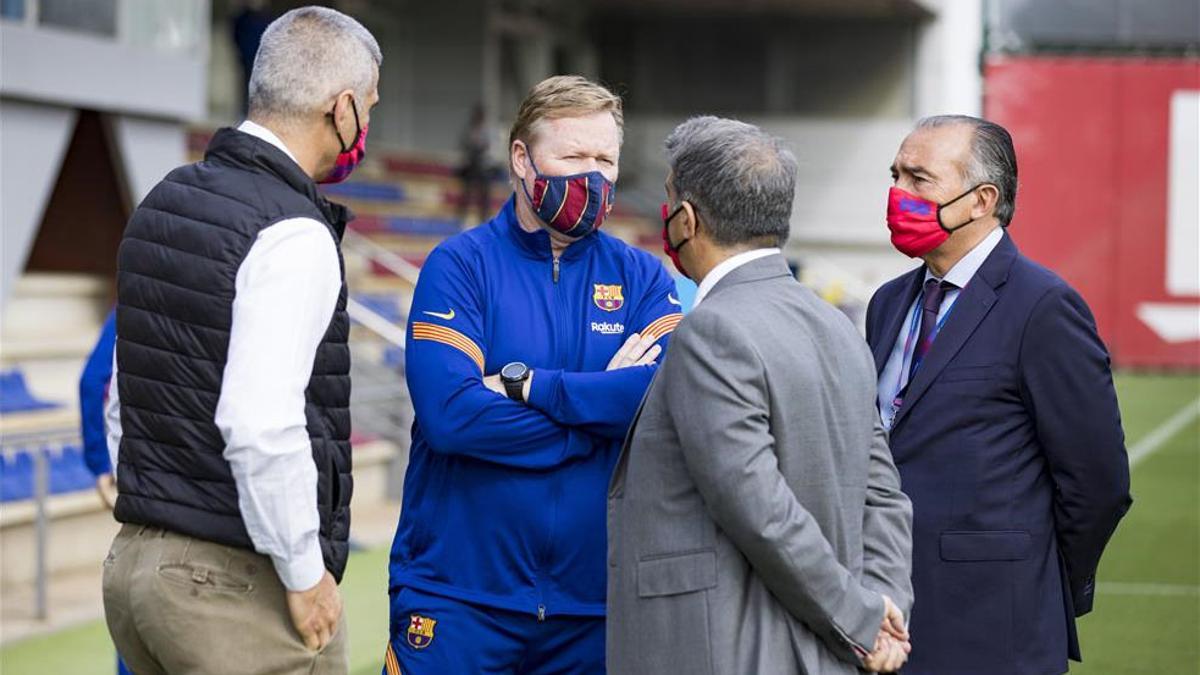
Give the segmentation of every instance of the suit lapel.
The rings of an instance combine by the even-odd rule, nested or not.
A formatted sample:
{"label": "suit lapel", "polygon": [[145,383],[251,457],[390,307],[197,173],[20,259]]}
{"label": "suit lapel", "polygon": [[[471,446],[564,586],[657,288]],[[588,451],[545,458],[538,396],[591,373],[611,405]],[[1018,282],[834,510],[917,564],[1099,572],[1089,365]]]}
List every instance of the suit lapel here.
{"label": "suit lapel", "polygon": [[908,278],[905,283],[900,284],[899,288],[904,294],[896,301],[884,302],[882,306],[893,308],[880,329],[882,332],[876,335],[872,348],[877,375],[881,374],[893,349],[901,325],[907,316],[910,306],[920,290],[926,266],[922,265],[908,274]]}
{"label": "suit lapel", "polygon": [[1017,250],[1006,233],[976,274],[958,296],[942,329],[938,334],[910,384],[892,427],[894,433],[937,377],[964,345],[990,311],[998,296],[997,291],[1005,282]]}

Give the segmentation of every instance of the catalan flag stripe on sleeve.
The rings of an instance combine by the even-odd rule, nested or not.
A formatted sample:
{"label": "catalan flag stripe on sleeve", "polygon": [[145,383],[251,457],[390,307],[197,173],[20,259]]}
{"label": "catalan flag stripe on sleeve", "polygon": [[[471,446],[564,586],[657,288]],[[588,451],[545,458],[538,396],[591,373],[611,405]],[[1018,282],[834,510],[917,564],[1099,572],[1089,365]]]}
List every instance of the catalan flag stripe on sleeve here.
{"label": "catalan flag stripe on sleeve", "polygon": [[396,656],[395,655],[392,645],[389,640],[386,651],[385,658],[385,663],[387,675],[401,675],[401,670]]}
{"label": "catalan flag stripe on sleeve", "polygon": [[648,335],[655,341],[675,330],[678,325],[683,318],[683,314],[679,313],[673,313],[664,316],[654,321],[642,331],[641,335],[644,337]]}
{"label": "catalan flag stripe on sleeve", "polygon": [[484,369],[484,354],[477,344],[463,334],[451,328],[427,322],[414,322],[412,328],[412,336],[414,340],[425,340],[439,342],[460,350],[476,363],[482,375]]}

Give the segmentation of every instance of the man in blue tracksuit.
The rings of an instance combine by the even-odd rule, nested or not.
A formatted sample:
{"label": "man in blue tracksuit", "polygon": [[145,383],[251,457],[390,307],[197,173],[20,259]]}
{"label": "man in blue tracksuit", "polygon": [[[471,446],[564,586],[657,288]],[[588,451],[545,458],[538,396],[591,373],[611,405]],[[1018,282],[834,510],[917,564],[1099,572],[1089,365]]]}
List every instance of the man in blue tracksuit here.
{"label": "man in blue tracksuit", "polygon": [[604,88],[578,77],[554,77],[536,85],[520,108],[510,139],[514,195],[492,221],[442,242],[424,264],[411,309],[406,357],[407,379],[416,412],[403,506],[390,560],[391,632],[384,673],[603,673],[606,558],[606,489],[620,443],[655,372],[669,335],[682,317],[672,280],[658,259],[597,230],[611,207],[620,144],[621,100]]}
{"label": "man in blue tracksuit", "polygon": [[[116,313],[114,309],[107,316],[94,347],[85,363],[79,382],[79,400],[84,463],[96,478],[96,489],[110,510],[116,500],[116,488],[105,428],[104,405],[112,376],[116,335]],[[117,661],[117,675],[129,675],[130,671],[118,654]]]}

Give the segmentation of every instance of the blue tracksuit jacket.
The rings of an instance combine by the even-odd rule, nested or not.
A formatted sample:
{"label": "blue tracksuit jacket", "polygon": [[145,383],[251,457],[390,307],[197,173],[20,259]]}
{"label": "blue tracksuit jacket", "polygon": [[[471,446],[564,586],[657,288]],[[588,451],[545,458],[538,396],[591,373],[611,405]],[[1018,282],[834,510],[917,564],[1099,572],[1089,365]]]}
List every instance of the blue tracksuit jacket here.
{"label": "blue tracksuit jacket", "polygon": [[[547,232],[528,233],[520,228],[511,199],[492,221],[444,241],[431,253],[422,270],[410,314],[406,360],[407,379],[416,414],[401,516],[390,557],[390,588],[407,587],[468,602],[537,615],[603,616],[606,578],[606,489],[623,438],[658,364],[606,372],[605,367],[630,334],[651,332],[665,348],[668,336],[682,318],[672,279],[658,259],[600,231],[571,245],[554,261]],[[487,389],[481,380],[514,360],[525,362],[534,372],[528,404],[511,401]]]}

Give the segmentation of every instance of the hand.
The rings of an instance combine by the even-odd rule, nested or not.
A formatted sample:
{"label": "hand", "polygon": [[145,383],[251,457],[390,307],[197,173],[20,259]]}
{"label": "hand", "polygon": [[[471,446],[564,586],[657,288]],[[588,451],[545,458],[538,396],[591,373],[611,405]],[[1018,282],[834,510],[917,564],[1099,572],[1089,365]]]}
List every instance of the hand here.
{"label": "hand", "polygon": [[287,602],[292,622],[309,650],[318,651],[324,648],[331,640],[336,631],[343,607],[341,595],[332,576],[327,570],[320,581],[311,589],[299,592],[287,592]]}
{"label": "hand", "polygon": [[898,641],[906,643],[909,639],[909,634],[907,630],[906,621],[901,611],[887,595],[882,595],[885,606],[885,612],[882,623],[881,632],[886,633]]}
{"label": "hand", "polygon": [[497,374],[484,377],[483,382],[488,389],[507,398],[507,393],[500,378],[500,374]]}
{"label": "hand", "polygon": [[871,672],[886,673],[894,672],[904,665],[911,651],[911,646],[908,642],[895,639],[888,633],[881,630],[876,639],[873,652],[864,657],[863,662],[864,668]]}
{"label": "hand", "polygon": [[635,332],[627,340],[606,366],[606,371],[635,366],[649,365],[655,361],[662,351],[661,345],[657,344],[653,335],[644,337]]}
{"label": "hand", "polygon": [[117,491],[114,474],[110,473],[104,473],[96,477],[96,488],[98,493],[102,500],[109,510],[114,509],[117,496]]}

